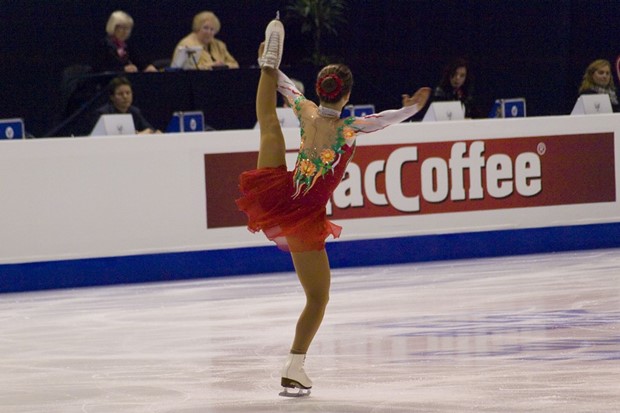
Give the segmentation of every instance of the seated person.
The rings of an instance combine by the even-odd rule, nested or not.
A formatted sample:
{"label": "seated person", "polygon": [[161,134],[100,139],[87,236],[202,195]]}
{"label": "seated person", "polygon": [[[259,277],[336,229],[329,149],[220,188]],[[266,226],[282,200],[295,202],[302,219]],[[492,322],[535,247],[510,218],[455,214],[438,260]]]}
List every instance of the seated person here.
{"label": "seated person", "polygon": [[579,89],[579,95],[588,94],[608,94],[609,96],[613,111],[616,112],[620,112],[620,106],[615,87],[611,71],[611,65],[609,61],[603,59],[599,59],[592,62],[587,68],[584,74],[582,82]]}
{"label": "seated person", "polygon": [[220,31],[221,25],[219,20],[215,14],[209,11],[204,11],[196,15],[193,20],[192,28],[192,32],[180,41],[177,45],[174,52],[172,60],[174,62],[179,53],[184,53],[183,47],[201,47],[201,51],[198,55],[192,56],[189,63],[183,67],[187,69],[210,70],[221,68],[239,68],[239,64],[229,52],[224,42],[214,37]]}
{"label": "seated person", "polygon": [[132,105],[133,101],[133,94],[131,84],[127,78],[123,77],[117,77],[112,80],[109,85],[109,90],[110,102],[98,108],[95,112],[93,127],[101,115],[106,114],[123,114],[127,113],[131,114],[134,122],[136,133],[141,134],[161,133],[161,131],[155,129],[143,116],[139,108]]}
{"label": "seated person", "polygon": [[468,63],[463,59],[459,58],[448,64],[444,70],[443,75],[438,86],[433,90],[432,101],[460,101],[463,105],[465,109],[465,117],[468,118],[478,117],[474,106],[473,85],[473,80],[468,67]]}
{"label": "seated person", "polygon": [[158,71],[154,65],[145,63],[141,60],[139,55],[134,49],[130,49],[127,43],[132,31],[134,23],[132,17],[123,11],[118,10],[112,13],[109,18],[106,27],[107,36],[101,42],[95,61],[94,70],[97,72],[102,72],[111,71],[133,73],[141,71],[152,72]]}

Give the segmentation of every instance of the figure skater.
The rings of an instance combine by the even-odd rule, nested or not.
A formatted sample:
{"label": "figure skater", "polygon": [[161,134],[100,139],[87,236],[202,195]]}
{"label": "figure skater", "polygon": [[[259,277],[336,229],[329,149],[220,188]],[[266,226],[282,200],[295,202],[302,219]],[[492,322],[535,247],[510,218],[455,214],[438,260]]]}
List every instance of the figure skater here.
{"label": "figure skater", "polygon": [[[261,70],[256,99],[256,111],[260,129],[260,142],[257,169],[243,172],[240,177],[240,190],[243,196],[237,200],[237,206],[248,215],[248,229],[253,232],[261,231],[282,250],[290,252],[294,267],[306,297],[306,304],[298,320],[291,349],[282,371],[281,384],[284,388],[282,396],[304,396],[310,393],[312,382],[305,373],[304,364],[307,351],[322,321],[329,297],[330,283],[330,267],[325,248],[325,241],[329,234],[337,238],[342,228],[326,219],[326,204],[342,178],[354,151],[356,137],[405,120],[420,110],[426,103],[431,90],[427,88],[420,89],[413,96],[402,95],[403,107],[363,117],[340,119],[341,111],[349,99],[353,82],[352,74],[348,67],[342,64],[327,65],[318,73],[316,87],[320,105],[306,99],[285,74],[278,70],[283,51],[284,33],[283,25],[277,17],[266,27],[265,40],[259,47],[259,63]],[[301,144],[294,171],[287,171],[285,160],[285,142],[276,112],[277,90],[290,102],[300,122]]]}

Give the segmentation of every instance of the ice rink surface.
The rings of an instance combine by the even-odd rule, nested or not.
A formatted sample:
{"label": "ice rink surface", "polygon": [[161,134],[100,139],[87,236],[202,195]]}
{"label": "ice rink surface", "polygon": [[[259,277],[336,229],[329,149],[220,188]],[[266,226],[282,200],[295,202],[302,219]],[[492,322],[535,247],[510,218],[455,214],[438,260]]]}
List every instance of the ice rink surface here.
{"label": "ice rink surface", "polygon": [[305,368],[315,384],[310,397],[297,399],[279,397],[279,371],[287,354],[297,317],[303,305],[303,293],[293,273],[242,276],[182,282],[103,287],[0,295],[0,413],[83,413],[338,412],[620,412],[620,249],[358,268],[334,269],[331,299],[325,319],[309,353]]}

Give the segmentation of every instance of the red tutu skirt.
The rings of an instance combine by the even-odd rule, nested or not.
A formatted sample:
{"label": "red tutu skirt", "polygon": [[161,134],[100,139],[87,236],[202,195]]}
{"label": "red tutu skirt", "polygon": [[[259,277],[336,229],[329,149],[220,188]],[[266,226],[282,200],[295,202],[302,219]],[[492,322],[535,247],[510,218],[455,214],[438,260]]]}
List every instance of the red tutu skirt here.
{"label": "red tutu skirt", "polygon": [[293,171],[287,171],[285,165],[275,168],[262,168],[243,172],[240,176],[240,190],[243,196],[236,200],[237,206],[248,216],[248,229],[252,232],[261,231],[283,251],[300,252],[324,249],[326,238],[330,235],[339,238],[341,231],[341,227],[326,219],[326,204],[331,194],[330,186],[318,185],[306,194],[293,199],[294,190],[293,179]]}

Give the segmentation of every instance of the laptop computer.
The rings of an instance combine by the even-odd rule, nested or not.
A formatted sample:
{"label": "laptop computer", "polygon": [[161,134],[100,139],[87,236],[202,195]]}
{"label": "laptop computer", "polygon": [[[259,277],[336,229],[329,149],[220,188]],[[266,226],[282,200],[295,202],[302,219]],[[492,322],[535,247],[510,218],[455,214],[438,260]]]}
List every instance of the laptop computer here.
{"label": "laptop computer", "polygon": [[300,124],[298,119],[294,112],[291,108],[277,107],[276,111],[281,127],[286,128],[299,128]]}
{"label": "laptop computer", "polygon": [[460,101],[447,101],[443,102],[432,102],[429,108],[423,118],[423,121],[439,121],[460,120],[464,120],[464,109]]}
{"label": "laptop computer", "polygon": [[343,119],[353,116],[353,105],[347,105],[342,109],[340,118]]}
{"label": "laptop computer", "polygon": [[361,117],[375,113],[375,106],[372,104],[362,104],[358,105],[353,105],[353,115],[357,117]]}
{"label": "laptop computer", "polygon": [[136,133],[133,119],[131,114],[105,114],[101,115],[92,131],[91,130],[90,136],[102,136],[125,135],[132,135]]}
{"label": "laptop computer", "polygon": [[199,57],[203,50],[202,46],[180,46],[177,50],[173,60],[170,65],[171,68],[176,69],[197,69],[197,64]]}
{"label": "laptop computer", "polygon": [[0,119],[0,140],[22,139],[25,138],[25,131],[23,119],[19,118],[15,118],[11,119]]}
{"label": "laptop computer", "polygon": [[[276,112],[278,119],[282,128],[299,128],[300,124],[298,119],[293,110],[293,109],[286,107],[277,107]],[[254,129],[259,129],[259,123],[257,122],[254,127]]]}
{"label": "laptop computer", "polygon": [[340,118],[344,119],[351,116],[360,117],[375,113],[375,106],[372,104],[361,104],[359,105],[346,105],[342,110]]}
{"label": "laptop computer", "polygon": [[192,111],[184,112],[180,111],[174,113],[166,129],[166,132],[171,133],[200,132],[204,131],[204,115],[202,111]]}
{"label": "laptop computer", "polygon": [[497,99],[494,103],[489,114],[489,118],[505,118],[526,117],[526,102],[525,98],[510,98],[508,99]]}
{"label": "laptop computer", "polygon": [[609,95],[605,94],[587,94],[579,96],[570,115],[599,114],[604,114],[613,112]]}

